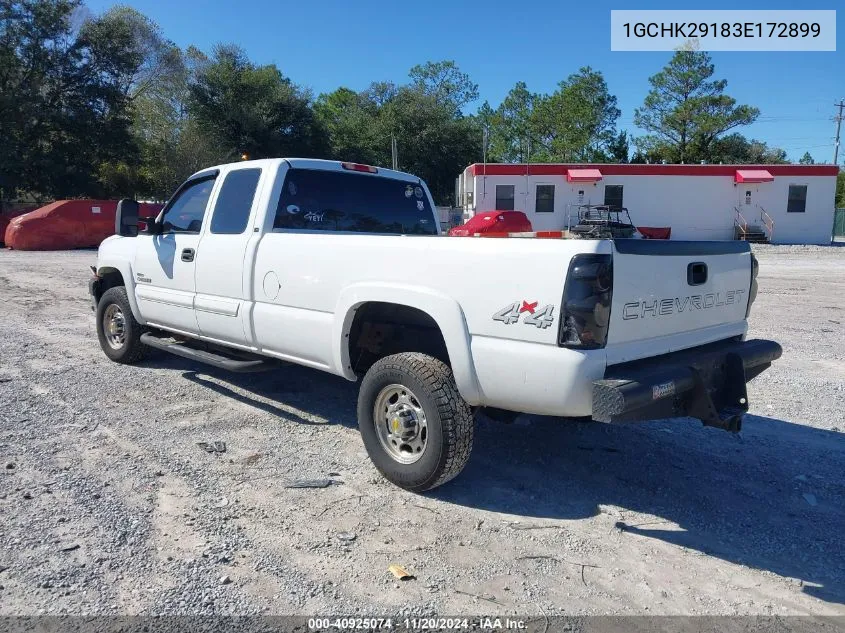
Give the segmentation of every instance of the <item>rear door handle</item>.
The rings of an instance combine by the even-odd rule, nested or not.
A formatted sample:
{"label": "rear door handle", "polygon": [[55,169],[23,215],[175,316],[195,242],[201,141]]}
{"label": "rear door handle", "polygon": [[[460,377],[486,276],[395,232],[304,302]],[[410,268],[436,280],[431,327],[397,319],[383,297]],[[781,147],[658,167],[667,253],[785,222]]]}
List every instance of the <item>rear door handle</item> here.
{"label": "rear door handle", "polygon": [[191,248],[184,248],[181,253],[181,260],[184,262],[194,262],[195,250]]}

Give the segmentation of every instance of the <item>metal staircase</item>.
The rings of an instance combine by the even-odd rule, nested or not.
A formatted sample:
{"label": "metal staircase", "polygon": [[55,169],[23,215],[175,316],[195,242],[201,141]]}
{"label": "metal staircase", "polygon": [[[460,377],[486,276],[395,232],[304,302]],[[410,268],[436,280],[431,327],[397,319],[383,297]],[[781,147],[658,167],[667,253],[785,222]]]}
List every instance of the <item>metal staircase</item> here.
{"label": "metal staircase", "polygon": [[735,211],[734,229],[735,239],[755,243],[770,243],[774,232],[774,222],[770,215],[761,207],[758,208],[760,212],[759,219],[755,218],[755,223],[749,223],[736,206]]}

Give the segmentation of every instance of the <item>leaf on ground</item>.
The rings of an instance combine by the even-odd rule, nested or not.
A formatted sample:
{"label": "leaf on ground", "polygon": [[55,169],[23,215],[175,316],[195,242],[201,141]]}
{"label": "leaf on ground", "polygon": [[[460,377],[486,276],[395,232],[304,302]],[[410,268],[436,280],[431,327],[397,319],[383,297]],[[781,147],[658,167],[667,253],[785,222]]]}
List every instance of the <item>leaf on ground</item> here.
{"label": "leaf on ground", "polygon": [[416,578],[406,570],[403,566],[396,564],[390,564],[388,569],[395,577],[401,580],[408,580]]}

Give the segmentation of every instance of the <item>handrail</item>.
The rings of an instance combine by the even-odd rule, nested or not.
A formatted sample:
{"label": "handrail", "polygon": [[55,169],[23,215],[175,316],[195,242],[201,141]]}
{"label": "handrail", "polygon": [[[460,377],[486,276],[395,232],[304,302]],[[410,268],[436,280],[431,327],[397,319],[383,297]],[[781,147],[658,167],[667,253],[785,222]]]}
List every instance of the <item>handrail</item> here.
{"label": "handrail", "polygon": [[[748,224],[744,217],[740,212],[738,207],[735,207],[735,212],[736,216],[734,221],[736,226],[738,226],[743,232],[747,232]],[[743,221],[740,223],[737,218],[741,219]]]}
{"label": "handrail", "polygon": [[761,219],[768,230],[768,238],[770,242],[773,238],[774,226],[774,221],[772,217],[766,212],[764,208],[760,207],[761,213]]}

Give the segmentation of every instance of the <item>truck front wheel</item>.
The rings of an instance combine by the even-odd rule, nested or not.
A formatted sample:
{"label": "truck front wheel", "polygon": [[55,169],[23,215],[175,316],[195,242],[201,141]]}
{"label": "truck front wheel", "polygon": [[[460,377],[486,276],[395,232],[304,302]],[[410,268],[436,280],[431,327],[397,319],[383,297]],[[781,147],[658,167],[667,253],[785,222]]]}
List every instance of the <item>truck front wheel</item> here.
{"label": "truck front wheel", "polygon": [[471,407],[460,397],[450,366],[433,357],[413,351],[385,357],[374,364],[365,375],[359,393],[357,412],[360,430],[367,451],[376,468],[392,483],[415,492],[430,490],[447,482],[459,474],[467,463],[472,448],[474,425]]}
{"label": "truck front wheel", "polygon": [[149,348],[140,342],[141,335],[144,331],[143,326],[136,321],[132,312],[124,286],[116,286],[107,290],[99,300],[96,313],[98,338],[103,351],[109,359],[118,363],[131,364],[143,359],[147,355]]}

